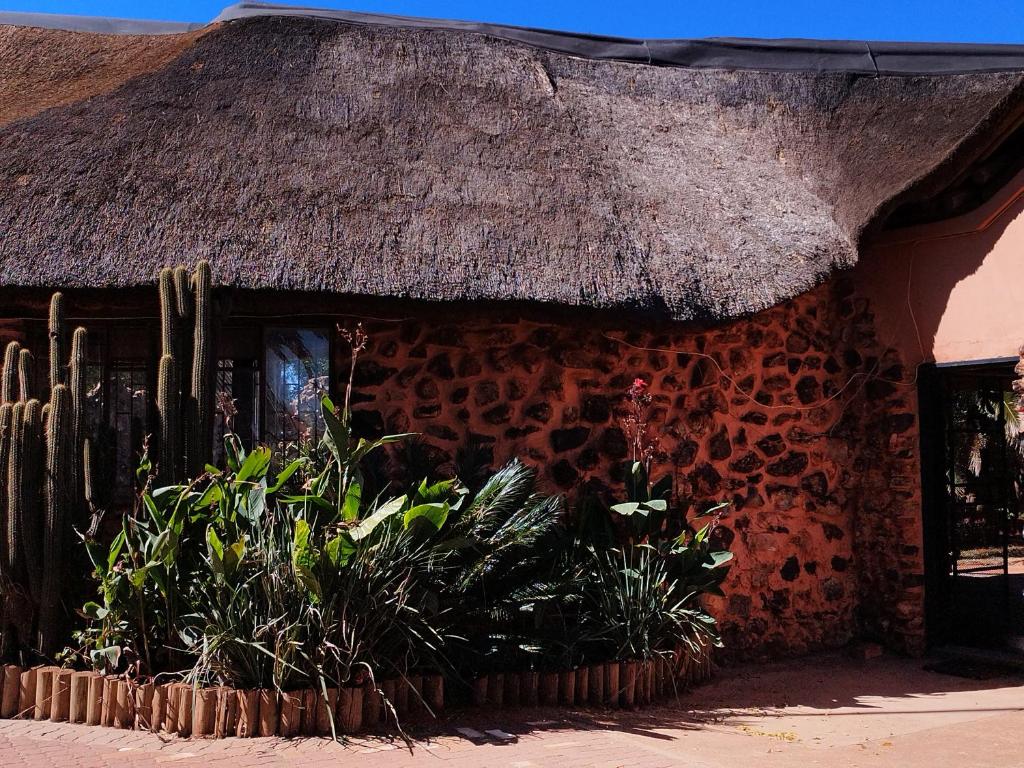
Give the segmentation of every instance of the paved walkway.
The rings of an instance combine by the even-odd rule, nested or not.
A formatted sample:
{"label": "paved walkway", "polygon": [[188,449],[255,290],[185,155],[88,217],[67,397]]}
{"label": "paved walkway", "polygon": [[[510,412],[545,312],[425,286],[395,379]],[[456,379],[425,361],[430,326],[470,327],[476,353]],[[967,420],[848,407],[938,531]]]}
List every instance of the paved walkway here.
{"label": "paved walkway", "polygon": [[485,717],[453,716],[429,734],[423,732],[413,751],[383,739],[363,738],[344,746],[322,739],[186,740],[69,724],[0,721],[0,765],[4,768],[154,768],[165,764],[187,766],[352,766],[356,768],[394,768],[432,766],[455,768],[506,766],[513,768],[666,768],[674,765],[689,768],[861,768],[891,766],[903,768],[1020,768],[1024,763],[1024,678],[1001,677],[979,682],[922,671],[922,662],[886,657],[862,663],[832,654],[802,660],[724,671],[714,682],[684,697],[677,706],[641,713],[535,711],[494,713]]}

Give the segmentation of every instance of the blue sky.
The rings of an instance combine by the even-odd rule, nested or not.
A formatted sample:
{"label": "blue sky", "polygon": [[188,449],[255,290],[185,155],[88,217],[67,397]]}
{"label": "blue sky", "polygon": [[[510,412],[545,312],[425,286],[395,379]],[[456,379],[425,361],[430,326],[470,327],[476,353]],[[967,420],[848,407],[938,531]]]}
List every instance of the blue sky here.
{"label": "blue sky", "polygon": [[[1024,0],[615,0],[493,0],[486,2],[455,0],[308,0],[307,5],[410,15],[487,21],[622,36],[669,37],[743,36],[987,42],[1024,42]],[[0,10],[45,12],[193,21],[211,20],[228,0],[182,0],[173,3],[154,0],[0,0]]]}

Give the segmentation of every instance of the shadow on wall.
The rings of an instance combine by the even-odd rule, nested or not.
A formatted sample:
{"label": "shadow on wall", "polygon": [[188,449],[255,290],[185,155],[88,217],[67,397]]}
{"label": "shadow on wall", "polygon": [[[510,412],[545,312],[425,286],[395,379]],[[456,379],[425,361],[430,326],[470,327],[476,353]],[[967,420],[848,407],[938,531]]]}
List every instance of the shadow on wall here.
{"label": "shadow on wall", "polygon": [[[860,293],[871,302],[880,341],[901,351],[910,366],[929,361],[948,362],[1015,356],[1024,337],[1024,328],[1013,324],[1024,297],[1024,261],[1019,256],[1024,240],[1024,196],[994,217],[987,228],[977,231],[986,221],[983,210],[947,222],[891,233],[868,247],[852,275]],[[1007,199],[1014,188],[1006,188],[1001,199],[992,201],[994,208]]]}

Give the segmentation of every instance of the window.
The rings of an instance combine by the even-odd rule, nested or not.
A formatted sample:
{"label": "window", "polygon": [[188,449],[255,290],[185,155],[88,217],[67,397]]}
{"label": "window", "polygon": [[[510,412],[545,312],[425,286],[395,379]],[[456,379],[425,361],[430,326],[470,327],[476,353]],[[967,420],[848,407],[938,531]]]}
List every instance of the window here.
{"label": "window", "polygon": [[218,362],[215,393],[216,407],[214,427],[214,445],[213,450],[214,464],[220,466],[223,458],[225,433],[232,431],[239,437],[243,446],[249,448],[255,443],[260,432],[259,427],[260,368],[258,360],[222,358]]}
{"label": "window", "polygon": [[302,440],[317,441],[323,433],[323,422],[320,413],[320,399],[329,389],[330,337],[323,329],[279,328],[265,329],[264,440],[271,445]]}
{"label": "window", "polygon": [[130,505],[134,496],[134,477],[143,446],[150,432],[149,417],[149,395],[148,372],[145,364],[133,361],[115,361],[108,368],[108,424],[113,441],[114,477],[113,500],[117,505]]}

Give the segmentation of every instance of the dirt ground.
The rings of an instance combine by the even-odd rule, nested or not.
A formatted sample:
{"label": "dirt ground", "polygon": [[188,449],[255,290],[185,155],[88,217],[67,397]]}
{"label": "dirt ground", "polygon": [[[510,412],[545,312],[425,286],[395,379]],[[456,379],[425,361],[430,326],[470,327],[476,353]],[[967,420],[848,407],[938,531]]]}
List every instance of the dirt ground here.
{"label": "dirt ground", "polygon": [[362,737],[344,746],[322,739],[181,740],[140,733],[65,724],[0,721],[0,767],[9,768],[132,766],[151,768],[168,763],[186,766],[357,766],[363,768],[419,766],[532,768],[538,766],[613,768],[685,766],[689,768],[815,768],[857,768],[895,766],[902,768],[1022,768],[1024,764],[1024,677],[1010,674],[977,681],[925,671],[923,661],[888,657],[859,662],[838,654],[825,654],[800,660],[724,670],[709,684],[682,697],[677,705],[638,713],[545,710],[502,711],[472,716],[453,714],[427,731],[420,731],[412,752],[400,742]]}

